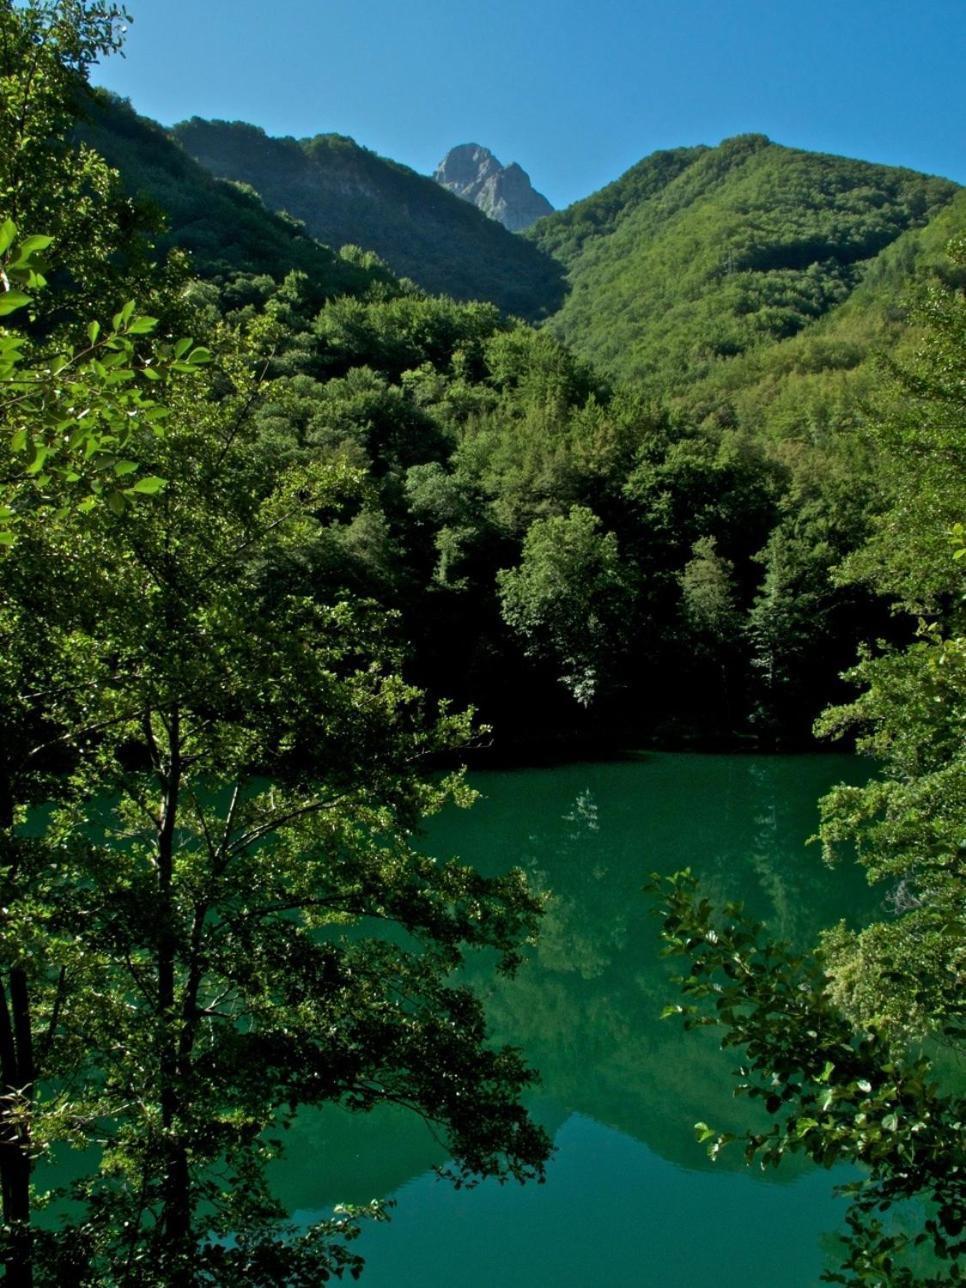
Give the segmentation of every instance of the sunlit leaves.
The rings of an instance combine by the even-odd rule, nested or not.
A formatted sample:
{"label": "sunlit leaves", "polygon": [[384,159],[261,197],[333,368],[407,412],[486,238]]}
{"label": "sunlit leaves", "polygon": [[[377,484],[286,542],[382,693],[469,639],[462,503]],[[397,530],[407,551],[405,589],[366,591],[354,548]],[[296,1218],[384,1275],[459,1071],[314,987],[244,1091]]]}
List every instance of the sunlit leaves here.
{"label": "sunlit leaves", "polygon": [[[87,513],[99,496],[118,514],[130,498],[158,493],[165,481],[153,475],[121,485],[120,481],[137,472],[139,462],[127,454],[147,427],[159,434],[168,411],[157,401],[160,386],[176,375],[192,375],[212,361],[210,351],[184,339],[168,352],[163,344],[147,355],[138,350],[138,339],[154,334],[158,319],[137,313],[131,300],[113,316],[109,329],[94,321],[86,328],[86,344],[69,349],[33,351],[22,334],[0,331],[0,391],[9,448],[24,480],[33,480],[32,488],[18,487],[15,473],[3,507],[0,543],[9,548],[16,540],[17,526],[36,508],[55,512],[72,504]],[[35,236],[16,242],[17,229],[8,219],[2,227],[0,260],[7,289],[0,296],[0,313],[15,314],[30,302],[29,296],[10,287],[8,278],[36,278],[37,255],[49,245],[50,238]]]}
{"label": "sunlit leaves", "polygon": [[[966,1209],[966,1181],[962,1169],[964,1102],[938,1088],[927,1059],[897,1052],[890,1034],[872,1027],[856,1032],[828,995],[822,962],[794,956],[785,945],[772,942],[734,906],[721,915],[699,896],[694,876],[686,872],[653,882],[661,900],[662,934],[667,954],[685,958],[685,974],[678,980],[688,1005],[665,1007],[665,1016],[682,1015],[685,1027],[710,1026],[720,1030],[722,1045],[744,1051],[735,1092],[759,1100],[774,1121],[767,1130],[748,1133],[743,1139],[747,1162],[776,1167],[787,1154],[803,1152],[823,1167],[842,1161],[860,1162],[868,1172],[847,1190],[852,1201],[842,1269],[823,1276],[840,1284],[949,1283],[957,1259],[966,1249],[962,1239]],[[949,1265],[935,1278],[903,1278],[903,1258],[912,1248],[913,1234],[884,1232],[874,1214],[912,1198],[920,1202],[915,1242],[927,1241],[938,1260]],[[714,1156],[734,1138],[702,1122],[695,1125],[696,1134]],[[895,1267],[897,1278],[863,1278],[861,1265],[884,1255]]]}

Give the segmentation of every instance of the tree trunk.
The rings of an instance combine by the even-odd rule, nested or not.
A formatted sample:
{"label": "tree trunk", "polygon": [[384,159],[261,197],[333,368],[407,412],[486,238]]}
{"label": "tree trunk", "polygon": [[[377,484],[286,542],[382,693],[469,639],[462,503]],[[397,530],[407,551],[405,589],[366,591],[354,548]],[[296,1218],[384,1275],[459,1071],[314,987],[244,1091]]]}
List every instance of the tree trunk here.
{"label": "tree trunk", "polygon": [[176,1133],[181,1104],[178,1031],[180,1016],[177,1006],[176,971],[177,950],[176,915],[173,884],[175,848],[175,830],[182,774],[180,713],[176,706],[168,714],[168,760],[164,768],[164,795],[158,835],[158,887],[161,924],[158,948],[158,1008],[163,1037],[160,1058],[160,1108],[165,1140],[163,1203],[161,1222],[162,1258],[165,1271],[173,1284],[188,1274],[191,1250],[190,1176],[186,1149]]}
{"label": "tree trunk", "polygon": [[[4,1224],[11,1230],[4,1258],[4,1288],[33,1288],[33,1249],[30,1196],[31,1171],[29,1116],[14,1115],[13,1110],[32,1098],[35,1073],[27,976],[21,968],[12,967],[6,981],[0,980],[0,1079],[3,1083],[0,1098],[0,1183]],[[12,846],[13,799],[9,775],[5,770],[0,773],[0,826]]]}
{"label": "tree trunk", "polygon": [[33,1288],[33,1243],[31,1225],[30,1186],[31,1170],[29,1117],[14,1116],[13,1110],[22,1106],[32,1096],[34,1076],[29,1005],[26,976],[22,969],[14,968],[9,971],[9,984],[0,984],[0,1072],[3,1084],[3,1099],[0,1105],[0,1177],[4,1223],[10,1230],[9,1241],[4,1258],[4,1288]]}

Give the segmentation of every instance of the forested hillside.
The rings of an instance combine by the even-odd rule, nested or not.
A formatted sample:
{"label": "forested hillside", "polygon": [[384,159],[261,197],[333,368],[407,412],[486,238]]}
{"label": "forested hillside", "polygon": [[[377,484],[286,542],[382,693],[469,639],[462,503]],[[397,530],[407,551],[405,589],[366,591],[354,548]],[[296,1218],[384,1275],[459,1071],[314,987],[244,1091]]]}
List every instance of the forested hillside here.
{"label": "forested hillside", "polygon": [[563,297],[562,274],[558,263],[538,248],[519,239],[471,205],[443,189],[431,179],[376,154],[339,134],[323,134],[307,140],[274,139],[252,125],[194,119],[174,127],[173,134],[187,152],[215,176],[248,184],[259,193],[269,210],[282,210],[302,221],[311,235],[336,248],[352,243],[376,252],[397,274],[408,276],[426,290],[463,299],[489,299],[505,311],[534,321],[547,316],[558,307]]}
{"label": "forested hillside", "polygon": [[[861,541],[876,506],[877,485],[860,429],[881,379],[877,355],[914,342],[907,311],[918,287],[936,270],[955,278],[943,250],[966,214],[955,185],[906,172],[782,149],[759,136],[652,155],[600,193],[540,223],[532,235],[570,266],[574,293],[547,328],[573,332],[574,349],[594,352],[595,336],[630,337],[619,365],[652,346],[658,364],[649,377],[619,382],[580,362],[550,334],[508,325],[493,307],[427,299],[362,250],[337,257],[231,184],[215,182],[160,131],[115,102],[93,138],[121,168],[127,185],[168,213],[167,243],[185,247],[210,285],[194,291],[212,316],[246,327],[270,364],[254,422],[269,426],[279,451],[311,455],[316,440],[361,461],[373,481],[363,511],[333,532],[340,580],[401,612],[414,675],[436,692],[477,704],[507,740],[634,729],[679,736],[802,740],[862,641],[895,631],[886,606],[859,587],[837,587],[832,570]],[[179,133],[249,166],[305,176],[304,148],[246,127],[193,122]],[[330,139],[318,148],[383,177],[386,164],[343,140]],[[731,354],[710,355],[701,336],[736,334]],[[361,241],[370,227],[360,215],[344,234]],[[399,222],[398,190],[382,216]],[[612,317],[630,292],[631,312]],[[500,244],[524,245],[499,229]]]}
{"label": "forested hillside", "polygon": [[223,278],[235,274],[282,276],[293,268],[308,274],[320,302],[327,296],[362,289],[375,280],[392,276],[361,254],[343,256],[309,236],[295,220],[270,212],[256,194],[238,185],[218,182],[173,142],[159,125],[135,113],[129,104],[103,92],[86,97],[75,133],[117,169],[121,183],[140,209],[141,226],[151,229],[153,243],[162,254],[176,248],[190,253],[193,271],[203,278]]}
{"label": "forested hillside", "polygon": [[679,391],[746,350],[795,335],[844,301],[859,284],[869,263],[904,231],[924,224],[955,194],[956,184],[910,172],[781,147],[758,134],[729,139],[715,148],[695,148],[654,154],[596,195],[540,222],[525,235],[566,263],[571,292],[552,323],[556,333],[604,371],[641,383],[655,392]]}

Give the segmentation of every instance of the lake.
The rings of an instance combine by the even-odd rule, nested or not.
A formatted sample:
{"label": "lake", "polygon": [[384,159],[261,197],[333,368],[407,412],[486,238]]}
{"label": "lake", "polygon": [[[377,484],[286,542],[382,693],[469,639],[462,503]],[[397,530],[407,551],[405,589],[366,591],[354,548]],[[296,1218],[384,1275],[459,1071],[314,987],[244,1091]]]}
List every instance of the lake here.
{"label": "lake", "polygon": [[289,1136],[287,1158],[274,1171],[274,1187],[300,1223],[327,1213],[335,1203],[390,1198],[396,1203],[390,1224],[366,1226],[356,1247],[368,1260],[362,1283],[369,1288],[531,1288],[535,1285],[582,1288],[591,1283],[662,1288],[800,1288],[817,1283],[845,1207],[832,1190],[851,1173],[819,1171],[797,1159],[764,1176],[727,1150],[712,1164],[693,1134],[698,1119],[728,1131],[751,1126],[756,1108],[730,1095],[737,1052],[721,1052],[709,1032],[684,1033],[677,1022],[657,1018],[674,993],[670,978],[680,966],[660,958],[658,926],[642,887],[650,874],[691,866],[714,901],[741,900],[780,937],[803,947],[832,921],[862,919],[876,912],[876,899],[855,867],[828,871],[807,839],[817,827],[816,799],[836,781],[861,782],[868,767],[850,757],[642,754],[621,760],[473,775],[481,800],[472,811],[452,811],[433,821],[423,844],[442,859],[456,855],[488,874],[518,865],[550,899],[539,943],[513,981],[497,979],[484,962],[471,963],[467,973],[486,999],[493,1039],[519,1045],[542,1076],[530,1108],[556,1141],[544,1186],[486,1183],[458,1192],[432,1170],[446,1160],[446,1150],[417,1119],[398,1111],[356,1117],[337,1109],[302,1116]]}

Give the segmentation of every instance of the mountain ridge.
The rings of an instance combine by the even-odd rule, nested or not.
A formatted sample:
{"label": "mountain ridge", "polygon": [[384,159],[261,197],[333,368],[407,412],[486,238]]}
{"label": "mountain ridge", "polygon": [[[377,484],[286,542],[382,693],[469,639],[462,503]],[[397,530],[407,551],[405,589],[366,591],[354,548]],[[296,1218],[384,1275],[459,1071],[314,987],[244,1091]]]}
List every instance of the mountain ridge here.
{"label": "mountain ridge", "polygon": [[327,133],[309,139],[273,138],[258,127],[239,122],[206,121],[196,117],[172,127],[171,134],[185,151],[216,177],[251,185],[270,210],[283,211],[301,221],[312,236],[334,248],[353,243],[379,255],[395,273],[410,278],[432,294],[447,294],[457,299],[488,299],[507,312],[535,322],[555,311],[563,298],[562,271],[557,261],[538,247],[515,236],[471,204],[450,193],[432,179],[366,149],[347,136]]}

